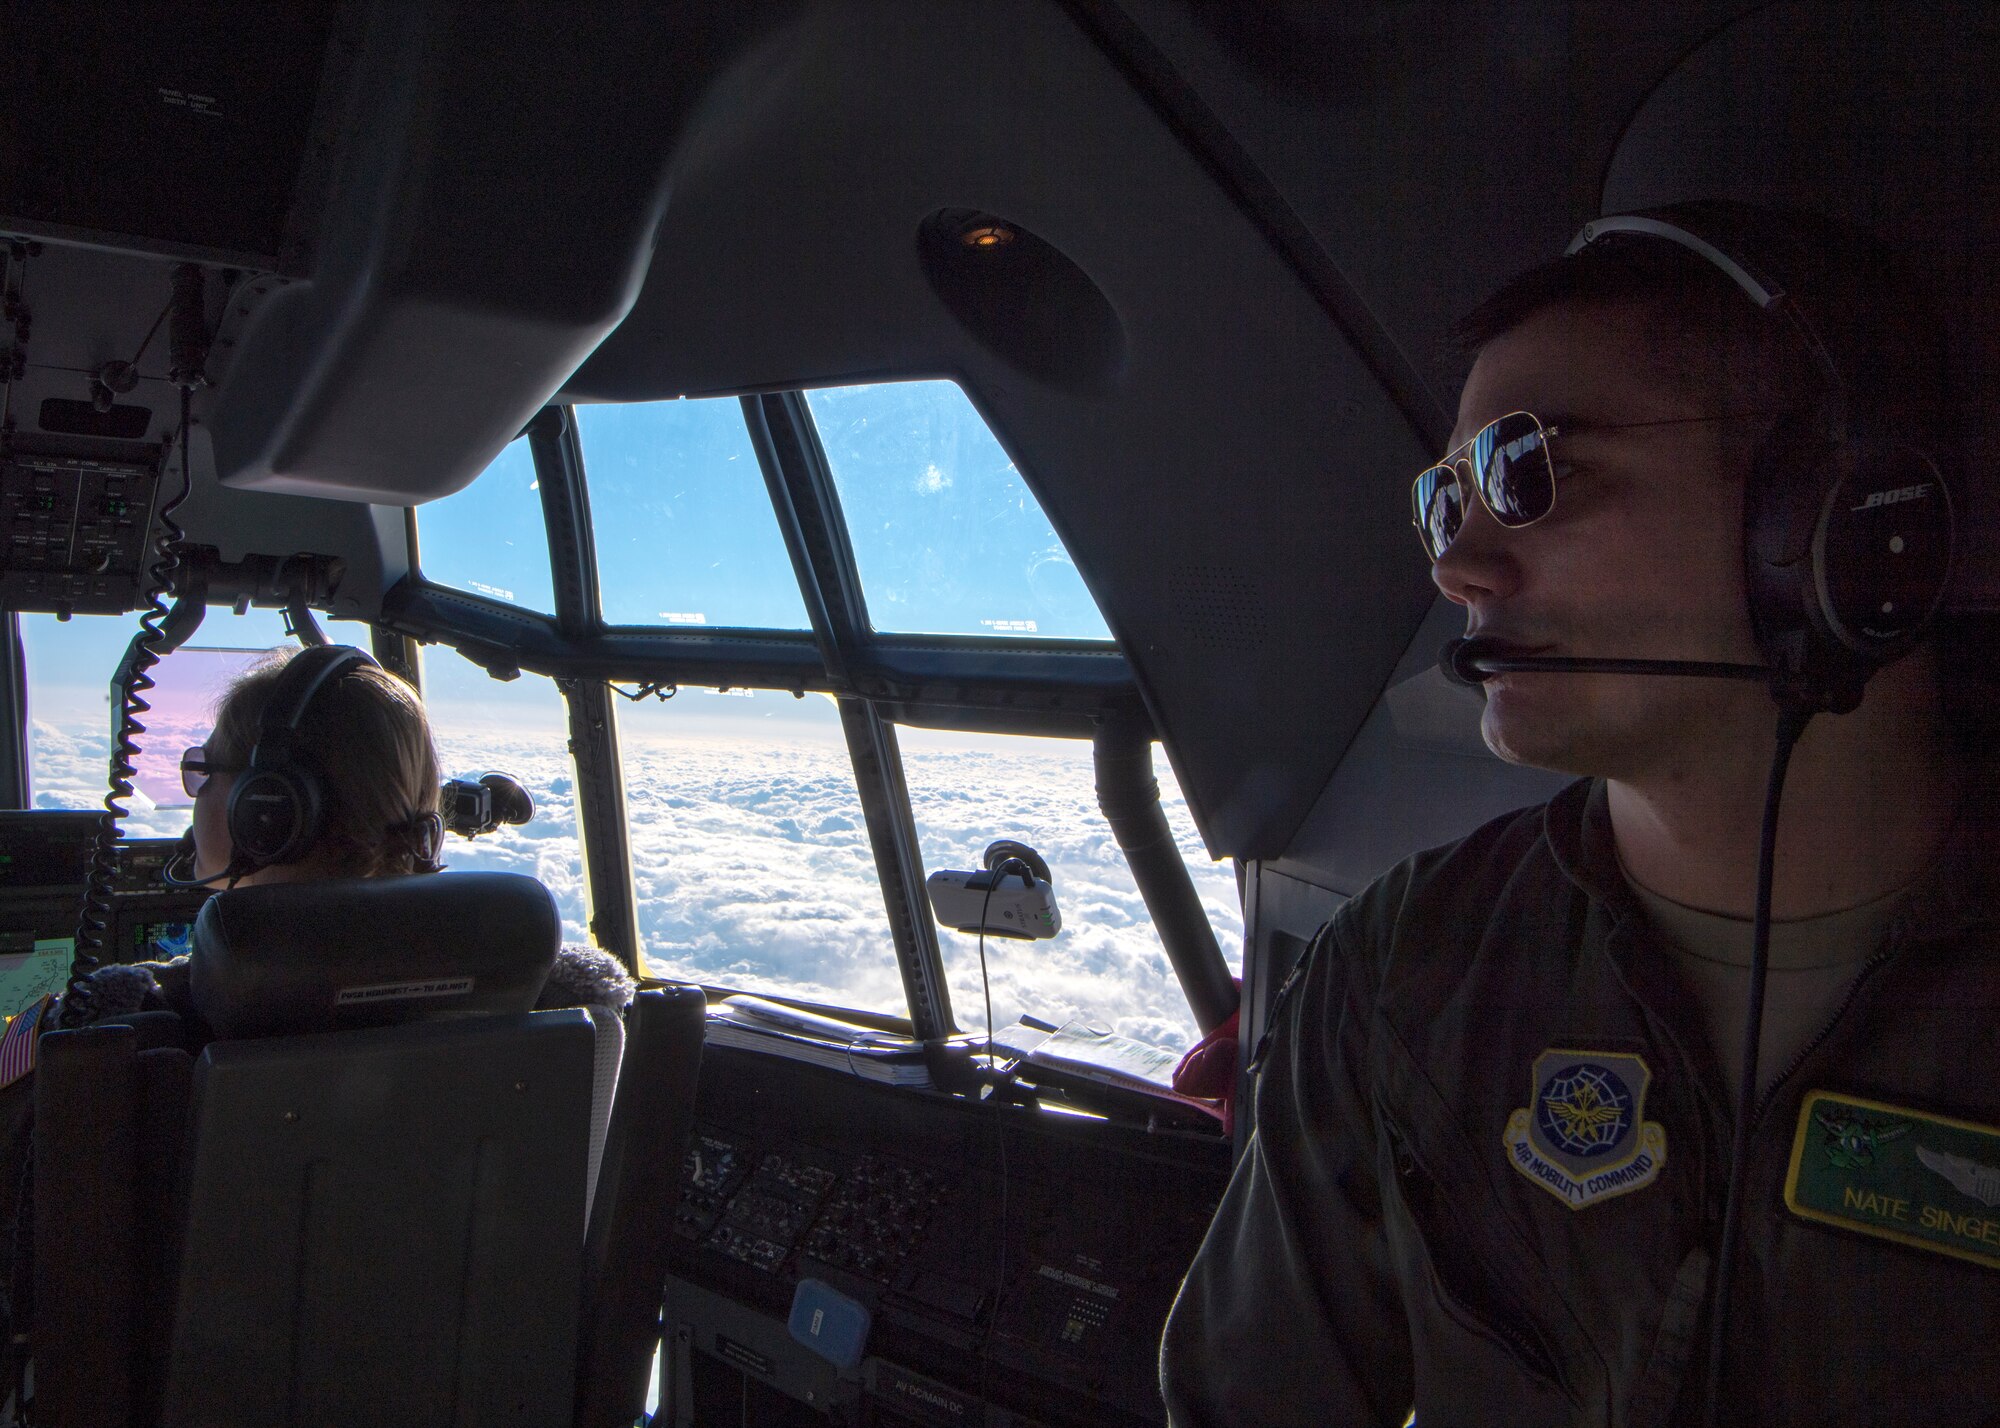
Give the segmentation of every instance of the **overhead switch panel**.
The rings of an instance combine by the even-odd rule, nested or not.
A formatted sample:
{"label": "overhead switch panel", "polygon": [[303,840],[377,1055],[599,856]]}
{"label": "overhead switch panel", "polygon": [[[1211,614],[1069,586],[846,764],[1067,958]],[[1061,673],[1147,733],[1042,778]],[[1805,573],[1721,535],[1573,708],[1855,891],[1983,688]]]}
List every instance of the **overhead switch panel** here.
{"label": "overhead switch panel", "polygon": [[16,452],[0,459],[0,533],[4,533],[4,552],[0,552],[0,608],[54,613],[117,614],[136,608],[157,476],[151,465],[69,456],[41,456]]}

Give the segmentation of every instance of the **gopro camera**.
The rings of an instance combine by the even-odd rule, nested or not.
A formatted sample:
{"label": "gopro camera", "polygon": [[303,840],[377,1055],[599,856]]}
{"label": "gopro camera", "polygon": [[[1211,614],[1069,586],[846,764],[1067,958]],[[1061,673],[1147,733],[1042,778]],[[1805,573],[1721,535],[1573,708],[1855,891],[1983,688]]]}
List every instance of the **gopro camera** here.
{"label": "gopro camera", "polygon": [[532,819],[534,812],[533,798],[518,781],[503,773],[487,772],[476,780],[450,779],[441,786],[440,809],[446,830],[469,839],[493,831],[500,826],[524,824]]}

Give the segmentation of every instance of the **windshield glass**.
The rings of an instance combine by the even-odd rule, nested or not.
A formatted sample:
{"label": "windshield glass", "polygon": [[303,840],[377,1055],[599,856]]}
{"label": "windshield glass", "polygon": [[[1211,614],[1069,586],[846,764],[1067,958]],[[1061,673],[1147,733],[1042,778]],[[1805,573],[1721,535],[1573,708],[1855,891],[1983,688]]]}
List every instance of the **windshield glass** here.
{"label": "windshield glass", "polygon": [[902,1015],[907,1007],[884,900],[837,708],[828,697],[765,691],[729,693],[688,688],[670,699],[620,703],[618,721],[640,931],[648,967],[658,975]]}
{"label": "windshield glass", "polygon": [[538,484],[528,439],[521,436],[508,445],[470,485],[452,495],[424,504],[417,512],[418,560],[424,579],[539,612],[552,614],[554,606],[547,537]]}
{"label": "windshield glass", "polygon": [[587,475],[604,619],[614,625],[726,626],[805,631],[809,620],[738,401],[732,398],[575,407]]}
{"label": "windshield glass", "polygon": [[447,837],[442,856],[448,869],[511,872],[534,876],[550,889],[560,911],[566,943],[588,943],[589,912],[576,815],[574,766],[569,753],[566,705],[551,678],[526,672],[511,681],[498,681],[450,648],[432,647],[422,651],[423,692],[444,778],[474,779],[489,770],[507,774],[523,786],[534,801],[534,816],[525,825],[505,825],[474,839]]}
{"label": "windshield glass", "polygon": [[872,625],[883,632],[992,636],[1011,640],[1059,639],[1109,640],[1109,632],[1072,560],[1005,450],[955,382],[935,380],[823,389],[805,394],[837,488]]}

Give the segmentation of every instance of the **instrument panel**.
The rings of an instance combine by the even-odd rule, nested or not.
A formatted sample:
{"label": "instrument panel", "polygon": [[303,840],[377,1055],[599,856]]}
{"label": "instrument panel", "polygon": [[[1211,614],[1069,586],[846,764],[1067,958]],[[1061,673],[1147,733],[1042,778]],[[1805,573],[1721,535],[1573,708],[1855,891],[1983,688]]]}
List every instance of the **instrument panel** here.
{"label": "instrument panel", "polygon": [[[704,1057],[695,1129],[684,1167],[668,1297],[669,1363],[660,1422],[698,1425],[764,1394],[757,1421],[1058,1425],[1162,1423],[1154,1360],[1166,1311],[1228,1180],[1229,1145],[1218,1136],[1146,1130],[1101,1119],[882,1085],[752,1052],[712,1047]],[[800,1283],[825,1285],[866,1310],[872,1321],[861,1362],[843,1369],[791,1338],[787,1322]]]}

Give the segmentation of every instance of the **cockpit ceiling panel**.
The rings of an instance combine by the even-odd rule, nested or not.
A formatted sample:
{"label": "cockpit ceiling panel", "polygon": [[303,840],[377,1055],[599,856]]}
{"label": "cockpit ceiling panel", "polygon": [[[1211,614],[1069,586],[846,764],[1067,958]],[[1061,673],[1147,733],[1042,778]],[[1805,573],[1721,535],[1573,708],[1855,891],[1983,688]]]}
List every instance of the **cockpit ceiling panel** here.
{"label": "cockpit ceiling panel", "polygon": [[340,115],[310,281],[271,295],[248,323],[213,407],[220,480],[250,488],[414,505],[470,483],[630,306],[664,201],[664,161],[708,44],[740,21],[715,18],[727,6],[686,4],[660,14],[647,7],[486,6],[442,0],[366,4],[353,90]]}
{"label": "cockpit ceiling panel", "polygon": [[[902,1],[815,7],[715,84],[676,155],[654,262],[633,311],[566,388],[570,398],[606,400],[934,373],[959,379],[1002,439],[1082,570],[1150,701],[1211,851],[1234,854],[1281,849],[1375,694],[1380,678],[1353,673],[1390,667],[1430,598],[1394,472],[1420,464],[1426,444],[1310,286],[1063,6],[1038,1],[946,7]],[[966,326],[939,295],[919,249],[930,215],[954,206],[995,214],[1061,254],[1099,292],[1120,328],[1122,358],[1113,372],[1034,371]]]}

